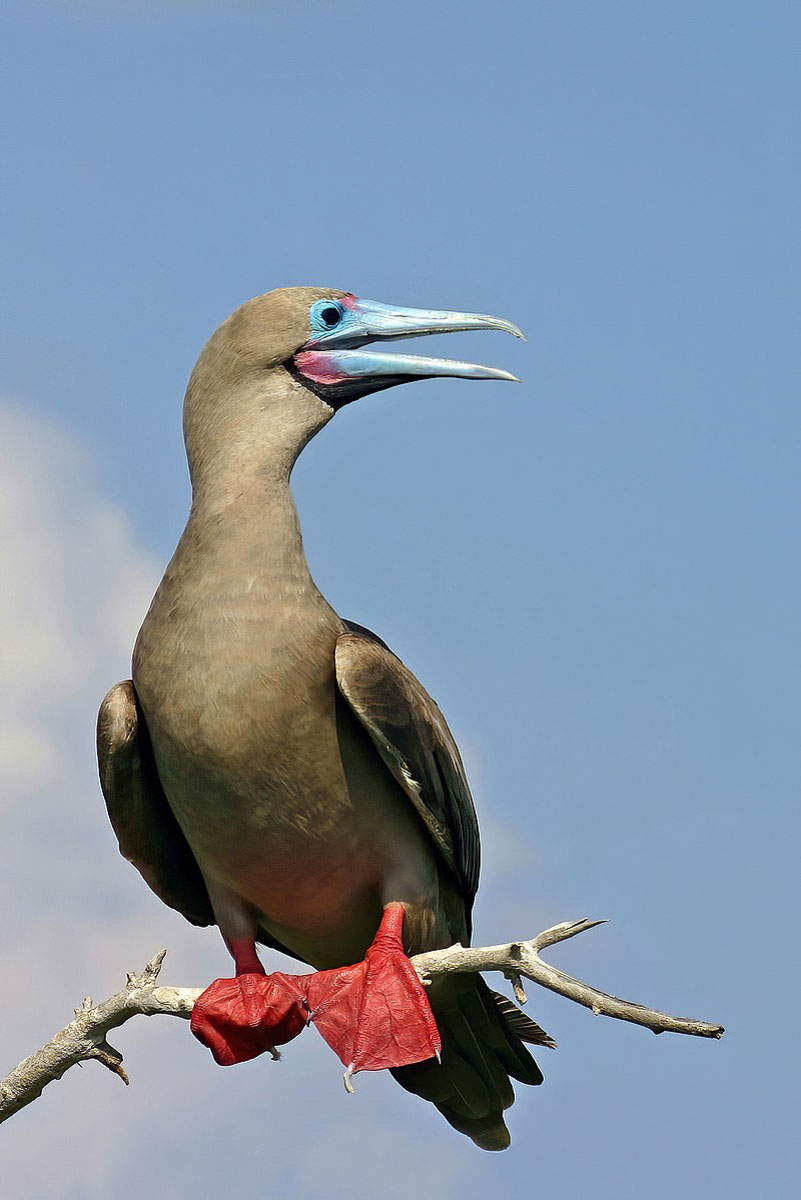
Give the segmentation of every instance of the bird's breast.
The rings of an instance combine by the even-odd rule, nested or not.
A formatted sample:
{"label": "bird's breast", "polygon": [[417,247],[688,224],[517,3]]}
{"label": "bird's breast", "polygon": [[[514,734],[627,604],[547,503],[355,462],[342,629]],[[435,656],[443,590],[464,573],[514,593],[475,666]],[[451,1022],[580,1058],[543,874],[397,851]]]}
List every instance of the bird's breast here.
{"label": "bird's breast", "polygon": [[329,607],[312,596],[270,597],[255,595],[244,587],[203,598],[181,591],[180,597],[157,596],[140,633],[134,657],[134,682],[149,728],[162,783],[180,821],[191,825],[203,809],[205,820],[222,820],[235,804],[250,824],[273,821],[311,825],[322,779],[336,780],[334,646],[343,625]]}
{"label": "bird's breast", "polygon": [[419,818],[380,760],[367,735],[337,690],[333,654],[343,623],[322,600],[254,602],[253,594],[210,595],[201,603],[184,589],[176,600],[168,588],[154,602],[136,645],[134,681],[151,736],[159,775],[168,800],[206,878],[229,888],[266,916],[274,928],[294,932],[300,948],[305,931],[345,929],[377,904],[383,882],[400,874],[403,895],[416,896],[432,887],[431,849]]}

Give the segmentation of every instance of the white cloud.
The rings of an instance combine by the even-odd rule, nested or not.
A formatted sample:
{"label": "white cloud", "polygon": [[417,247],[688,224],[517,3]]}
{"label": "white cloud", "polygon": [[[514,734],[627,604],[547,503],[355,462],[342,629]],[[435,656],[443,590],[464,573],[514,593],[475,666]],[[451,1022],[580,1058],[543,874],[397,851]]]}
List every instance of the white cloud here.
{"label": "white cloud", "polygon": [[49,423],[7,404],[0,404],[0,453],[2,457],[0,503],[0,629],[2,633],[2,669],[0,673],[0,699],[5,717],[0,744],[0,778],[3,782],[3,809],[7,809],[21,786],[36,785],[53,778],[65,764],[61,712],[91,694],[93,704],[120,674],[126,674],[133,634],[158,577],[156,565],[137,545],[128,520],[97,493],[92,481],[92,463],[84,447]]}

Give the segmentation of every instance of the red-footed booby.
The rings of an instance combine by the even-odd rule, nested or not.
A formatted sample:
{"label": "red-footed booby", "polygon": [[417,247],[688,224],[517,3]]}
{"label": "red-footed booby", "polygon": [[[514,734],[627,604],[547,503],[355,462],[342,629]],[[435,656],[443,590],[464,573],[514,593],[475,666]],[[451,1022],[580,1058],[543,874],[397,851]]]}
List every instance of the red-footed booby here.
{"label": "red-footed booby", "polygon": [[[192,485],[192,505],[187,525],[140,630],[133,656],[133,680],[118,684],[103,701],[98,720],[98,755],[103,793],[120,848],[160,898],[196,925],[217,924],[235,962],[235,977],[214,981],[195,1006],[191,1027],[222,1065],[241,1061],[289,1040],[311,1019],[349,1070],[390,1068],[402,1086],[433,1102],[451,1124],[485,1150],[503,1149],[510,1143],[502,1112],[514,1101],[510,1078],[537,1085],[543,1077],[523,1042],[550,1044],[546,1034],[476,975],[438,977],[426,992],[405,956],[469,940],[479,872],[479,834],[476,813],[457,746],[434,700],[378,636],[334,613],[311,579],[288,479],[300,451],[346,402],[418,378],[515,379],[506,371],[462,362],[361,349],[371,342],[458,330],[497,329],[523,336],[511,322],[487,316],[391,307],[329,288],[279,289],[245,303],[210,337],[191,375],[184,404],[184,432]],[[313,975],[265,975],[255,943],[282,950],[317,969]]]}

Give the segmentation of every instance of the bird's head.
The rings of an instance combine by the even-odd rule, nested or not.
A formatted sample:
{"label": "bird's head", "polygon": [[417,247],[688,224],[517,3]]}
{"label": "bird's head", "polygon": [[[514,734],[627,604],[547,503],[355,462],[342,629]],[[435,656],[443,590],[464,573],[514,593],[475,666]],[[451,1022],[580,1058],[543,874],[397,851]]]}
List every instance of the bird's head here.
{"label": "bird's head", "polygon": [[190,379],[184,410],[185,433],[193,481],[202,465],[215,461],[237,445],[272,455],[289,469],[306,442],[346,404],[364,395],[406,382],[440,376],[492,380],[516,380],[514,375],[501,369],[441,358],[364,349],[368,344],[440,333],[488,329],[501,330],[522,338],[522,332],[509,321],[485,315],[399,307],[367,300],[332,288],[294,287],[275,290],[244,303],[217,329],[202,352]]}

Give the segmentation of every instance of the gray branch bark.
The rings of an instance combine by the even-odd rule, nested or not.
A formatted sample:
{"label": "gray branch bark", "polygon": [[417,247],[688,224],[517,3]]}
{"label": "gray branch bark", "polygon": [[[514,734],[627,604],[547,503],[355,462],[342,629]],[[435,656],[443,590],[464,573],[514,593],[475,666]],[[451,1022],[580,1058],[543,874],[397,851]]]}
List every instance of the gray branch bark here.
{"label": "gray branch bark", "polygon": [[625,1001],[600,991],[568,975],[542,960],[538,952],[606,922],[586,920],[561,923],[529,940],[488,947],[453,947],[416,956],[411,960],[424,983],[439,974],[502,971],[512,984],[518,1003],[527,1003],[521,976],[592,1010],[595,1015],[603,1015],[641,1025],[655,1033],[670,1032],[710,1038],[721,1038],[725,1027],[688,1018],[675,1017],[634,1002]]}
{"label": "gray branch bark", "polygon": [[[122,1054],[108,1043],[107,1034],[136,1015],[171,1015],[190,1019],[194,1004],[203,989],[168,987],[157,984],[166,951],[161,949],[139,975],[129,973],[126,984],[116,995],[96,1006],[87,996],[72,1022],[53,1037],[46,1045],[23,1061],[0,1082],[0,1124],[39,1097],[46,1085],[62,1077],[69,1068],[86,1060],[97,1060],[128,1084],[128,1077],[122,1066]],[[718,1039],[724,1032],[723,1026],[673,1016],[603,993],[547,964],[540,957],[540,951],[587,930],[603,922],[586,920],[558,924],[530,940],[488,947],[464,947],[460,945],[415,956],[411,960],[422,981],[428,985],[438,974],[500,971],[510,980],[519,1003],[527,1001],[522,984],[522,976],[602,1015],[632,1022],[658,1033],[673,1032]]]}

